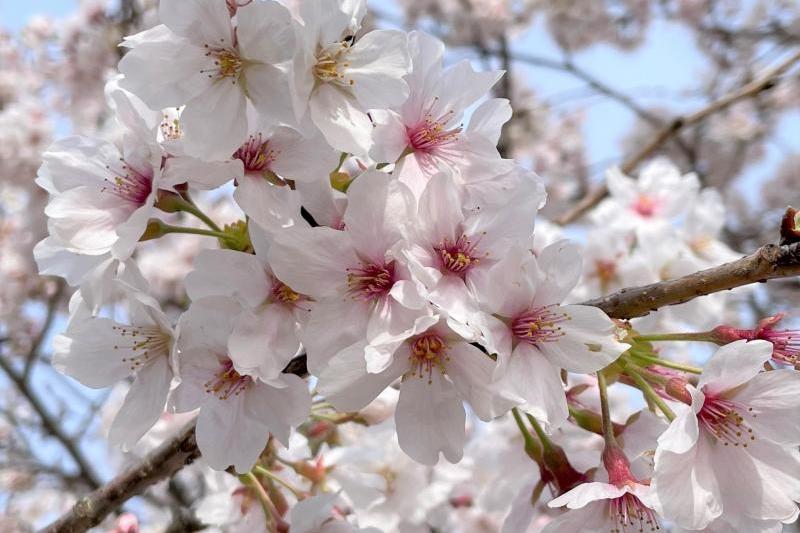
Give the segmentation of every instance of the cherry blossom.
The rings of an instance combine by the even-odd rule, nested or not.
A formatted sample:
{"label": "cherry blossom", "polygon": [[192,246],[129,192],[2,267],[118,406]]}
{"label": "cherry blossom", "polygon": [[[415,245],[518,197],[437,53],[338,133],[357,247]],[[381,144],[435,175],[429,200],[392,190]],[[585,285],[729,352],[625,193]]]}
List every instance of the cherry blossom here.
{"label": "cherry blossom", "polygon": [[156,423],[164,410],[173,375],[171,362],[174,352],[176,335],[169,320],[152,297],[127,286],[122,286],[129,308],[129,323],[117,322],[108,318],[93,316],[78,292],[72,301],[72,320],[65,332],[54,340],[54,368],[90,387],[107,387],[130,375],[136,377],[110,428],[109,440],[128,450]]}
{"label": "cherry blossom", "polygon": [[[292,56],[295,39],[290,13],[276,1],[257,1],[241,6],[232,21],[225,3],[215,0],[192,0],[188,2],[169,0],[159,4],[160,25],[125,39],[123,45],[131,49],[120,62],[119,69],[125,76],[120,84],[137,95],[154,109],[186,105],[181,115],[184,147],[188,154],[212,160],[221,160],[230,156],[247,137],[247,104],[248,100],[267,117],[274,117],[276,122],[295,122],[288,94],[288,63]],[[210,119],[216,127],[206,127]]]}
{"label": "cherry blossom", "polygon": [[184,412],[200,408],[197,420],[197,441],[206,462],[215,469],[223,470],[231,465],[239,472],[248,472],[264,448],[270,434],[284,445],[288,444],[290,431],[305,419],[310,408],[310,397],[306,383],[295,375],[286,374],[268,384],[256,374],[237,371],[237,361],[228,349],[228,341],[240,308],[234,299],[223,297],[209,297],[196,300],[187,312],[182,315],[179,327],[177,366],[181,381],[170,399],[175,412]]}
{"label": "cherry blossom", "polygon": [[772,347],[769,342],[740,340],[721,347],[707,363],[697,387],[691,390],[692,405],[684,409],[659,439],[655,459],[655,472],[653,484],[661,514],[684,528],[702,529],[722,515],[733,531],[747,531],[752,520],[794,521],[798,514],[800,458],[796,449],[800,436],[800,429],[793,414],[797,408],[800,379],[793,369],[762,372],[763,366],[771,357]]}

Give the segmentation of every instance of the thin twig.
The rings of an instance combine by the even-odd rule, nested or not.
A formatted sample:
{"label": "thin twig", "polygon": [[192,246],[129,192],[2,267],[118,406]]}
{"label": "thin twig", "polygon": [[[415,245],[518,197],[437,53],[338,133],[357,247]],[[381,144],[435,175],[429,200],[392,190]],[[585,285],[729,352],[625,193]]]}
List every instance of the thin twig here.
{"label": "thin twig", "polygon": [[[620,168],[624,174],[629,174],[643,162],[657,152],[660,147],[683,129],[701,122],[710,116],[726,109],[732,105],[744,99],[754,97],[774,87],[778,82],[780,77],[800,60],[800,50],[794,53],[777,66],[769,70],[762,76],[748,83],[736,91],[730,93],[712,102],[694,113],[684,116],[678,116],[665,126],[642,148],[629,158],[624,161]],[[564,225],[576,220],[601,201],[609,193],[606,185],[602,184],[586,195],[570,210],[556,220],[557,224]]]}

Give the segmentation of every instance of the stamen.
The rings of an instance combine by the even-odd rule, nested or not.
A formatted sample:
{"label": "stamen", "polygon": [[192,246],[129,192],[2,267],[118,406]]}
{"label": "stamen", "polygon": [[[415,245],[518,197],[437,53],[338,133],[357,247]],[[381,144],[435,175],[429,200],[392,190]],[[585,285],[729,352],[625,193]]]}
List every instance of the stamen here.
{"label": "stamen", "polygon": [[657,531],[661,529],[658,519],[654,511],[646,506],[633,493],[626,493],[619,497],[609,500],[609,512],[614,527],[610,533],[642,532],[647,531]]}
{"label": "stamen", "polygon": [[142,171],[135,169],[127,164],[124,159],[120,158],[120,165],[114,168],[106,164],[106,168],[112,176],[103,180],[106,185],[101,187],[101,192],[107,192],[114,195],[127,202],[139,207],[145,204],[152,190],[152,185],[153,177],[151,169],[143,170]]}
{"label": "stamen", "polygon": [[411,354],[410,358],[412,367],[411,376],[422,378],[425,373],[428,377],[428,383],[432,384],[432,374],[434,368],[438,368],[443,375],[446,368],[446,364],[449,359],[447,352],[448,347],[442,338],[435,334],[420,336],[411,343]]}
{"label": "stamen", "polygon": [[215,373],[213,378],[204,384],[206,393],[212,394],[221,400],[226,400],[232,396],[237,396],[247,389],[253,381],[250,376],[241,376],[233,367],[233,363],[230,359],[226,359],[221,365],[221,368]]}
{"label": "stamen", "polygon": [[[427,153],[433,150],[450,144],[456,141],[463,129],[463,125],[448,129],[447,126],[454,116],[455,112],[451,110],[438,117],[433,117],[429,109],[425,114],[421,122],[407,128],[407,134],[409,146],[415,151],[419,151]],[[434,103],[439,99],[436,96]]]}
{"label": "stamen", "polygon": [[224,39],[219,43],[223,46],[204,44],[206,50],[205,56],[213,59],[214,67],[199,71],[214,80],[221,80],[227,78],[231,78],[232,83],[236,84],[243,68],[243,62],[237,51],[232,47],[224,47]]}
{"label": "stamen", "polygon": [[[481,258],[477,249],[478,242],[474,242],[463,234],[457,238],[455,242],[451,242],[449,238],[445,238],[440,244],[434,246],[434,250],[439,254],[443,268],[447,269],[456,274],[465,275],[469,268],[480,262]],[[484,254],[485,258],[489,254]]]}
{"label": "stamen", "polygon": [[113,350],[129,350],[135,353],[134,355],[122,358],[122,362],[130,364],[130,371],[137,371],[152,358],[169,355],[171,340],[170,335],[156,326],[146,326],[142,327],[134,326],[112,326],[112,330],[118,332],[119,336],[124,338],[126,337],[130,338],[129,344],[118,344],[113,346]]}
{"label": "stamen", "polygon": [[355,79],[345,77],[345,71],[351,64],[346,60],[350,50],[350,42],[342,41],[331,45],[319,51],[316,57],[317,61],[313,68],[313,74],[319,81],[327,83],[333,83],[344,86],[351,86],[355,84]]}
{"label": "stamen", "polygon": [[713,436],[725,446],[729,445],[747,447],[749,443],[756,440],[753,430],[746,424],[744,413],[754,418],[758,415],[752,414],[752,408],[747,409],[731,400],[706,396],[703,406],[698,414],[698,420]]}
{"label": "stamen", "polygon": [[348,293],[355,300],[369,301],[378,299],[389,293],[395,281],[395,266],[394,261],[385,264],[363,263],[358,267],[345,269],[347,273]]}
{"label": "stamen", "polygon": [[552,342],[557,340],[565,334],[561,327],[557,324],[570,320],[570,316],[565,313],[558,311],[559,307],[556,303],[551,305],[531,309],[517,316],[512,322],[511,328],[514,335],[518,340],[534,345],[544,342]]}
{"label": "stamen", "polygon": [[277,160],[280,151],[272,150],[269,146],[270,140],[263,137],[261,132],[255,135],[250,135],[245,143],[233,154],[233,158],[242,160],[244,166],[245,172],[260,172],[265,170],[269,170],[270,164]]}

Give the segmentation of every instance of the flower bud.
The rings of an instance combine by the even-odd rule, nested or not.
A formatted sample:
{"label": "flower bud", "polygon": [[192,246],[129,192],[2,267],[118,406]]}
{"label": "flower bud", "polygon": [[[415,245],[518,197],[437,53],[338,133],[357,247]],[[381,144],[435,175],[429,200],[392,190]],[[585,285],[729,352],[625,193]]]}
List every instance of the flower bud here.
{"label": "flower bud", "polygon": [[675,377],[677,378],[672,378],[667,381],[664,387],[665,391],[670,398],[680,401],[688,405],[692,405],[692,399],[691,395],[687,389],[688,382],[684,379]]}

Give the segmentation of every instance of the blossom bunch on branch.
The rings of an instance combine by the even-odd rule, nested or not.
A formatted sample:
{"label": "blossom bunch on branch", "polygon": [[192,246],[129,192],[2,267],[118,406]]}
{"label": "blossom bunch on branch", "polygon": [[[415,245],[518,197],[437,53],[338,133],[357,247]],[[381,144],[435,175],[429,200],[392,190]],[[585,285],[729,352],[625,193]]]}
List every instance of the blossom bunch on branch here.
{"label": "blossom bunch on branch", "polygon": [[[196,443],[203,464],[223,473],[199,508],[200,519],[292,532],[395,530],[431,525],[437,506],[466,507],[501,485],[505,499],[504,531],[588,531],[658,530],[667,520],[689,530],[771,531],[797,519],[800,496],[800,429],[792,415],[800,405],[796,334],[774,331],[774,319],[751,332],[723,327],[703,333],[642,333],[645,329],[688,322],[698,329],[725,296],[673,308],[672,314],[634,323],[611,319],[600,306],[576,302],[631,285],[657,282],[733,259],[737,254],[720,243],[720,197],[662,158],[651,161],[636,180],[612,169],[608,176],[609,197],[590,214],[596,226],[585,250],[561,237],[561,230],[535,219],[547,196],[539,176],[497,151],[502,127],[513,114],[508,100],[489,95],[503,71],[476,71],[467,60],[444,67],[444,44],[427,33],[362,29],[365,3],[340,0],[308,0],[292,11],[276,1],[161,0],[157,26],[126,38],[118,75],[105,86],[118,129],[112,139],[71,137],[55,142],[46,153],[36,182],[48,193],[48,236],[34,250],[41,273],[63,277],[74,288],[68,325],[54,341],[54,368],[93,388],[132,381],[110,428],[110,441],[132,451],[167,412],[196,415]],[[504,466],[524,463],[526,470],[458,495],[453,481],[431,490],[429,506],[405,512],[442,463],[480,463],[478,419],[522,436]],[[210,246],[195,254],[192,271],[182,281],[189,305],[175,317],[163,311],[140,267],[140,253],[155,241],[179,248],[186,234],[206,238]],[[682,353],[659,349],[654,342],[709,341],[722,345],[701,370]],[[611,419],[614,394],[637,389],[647,406],[623,422]],[[203,206],[211,198],[235,204],[237,218],[224,224]],[[301,357],[313,381],[293,370]]]}

